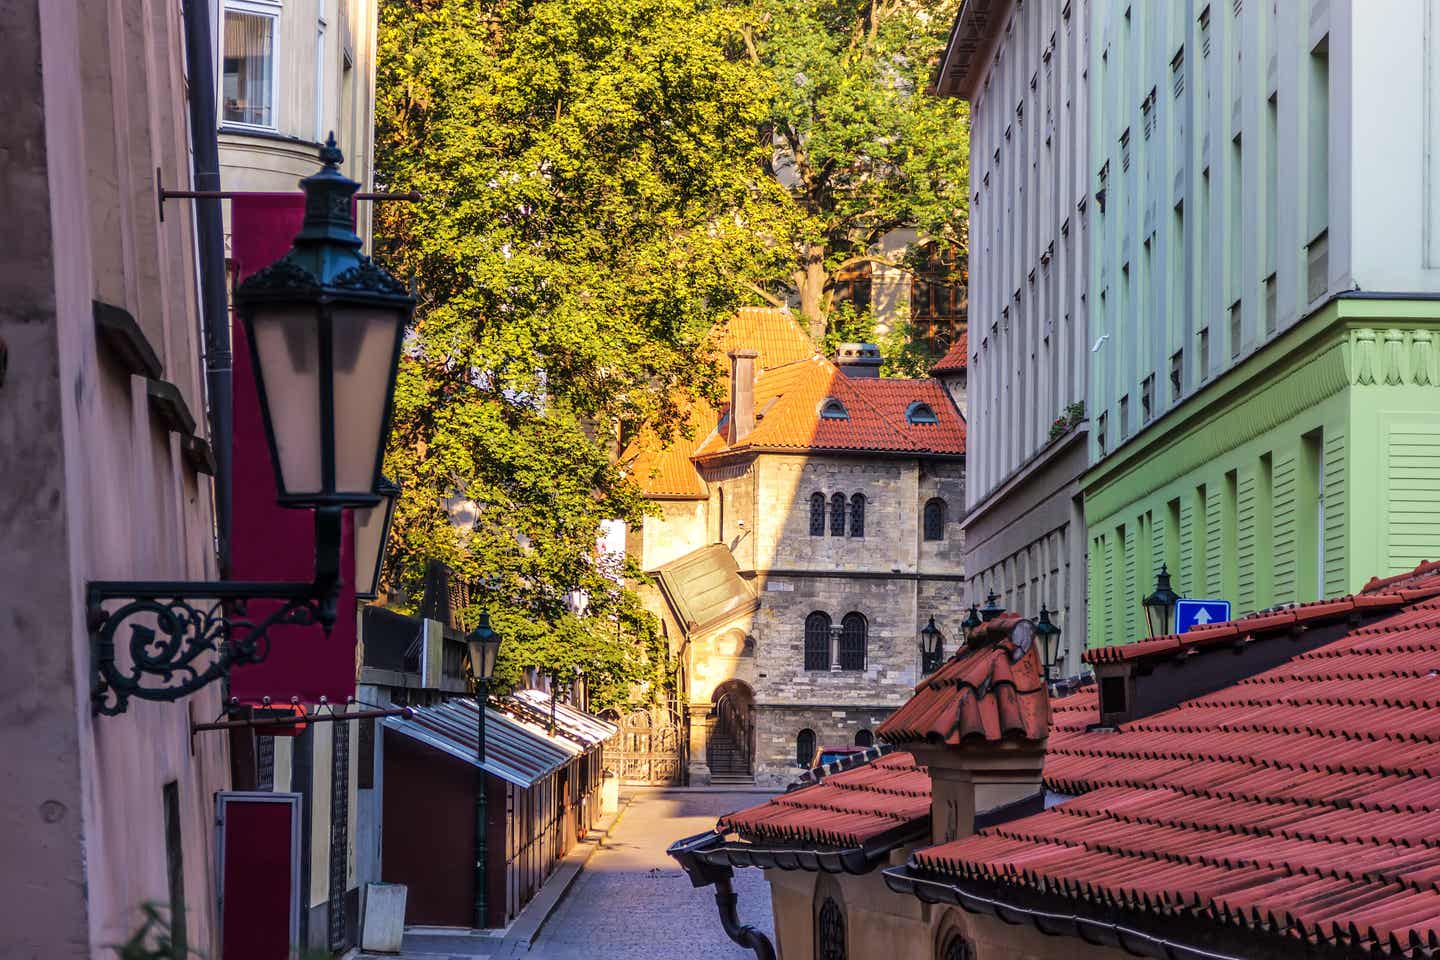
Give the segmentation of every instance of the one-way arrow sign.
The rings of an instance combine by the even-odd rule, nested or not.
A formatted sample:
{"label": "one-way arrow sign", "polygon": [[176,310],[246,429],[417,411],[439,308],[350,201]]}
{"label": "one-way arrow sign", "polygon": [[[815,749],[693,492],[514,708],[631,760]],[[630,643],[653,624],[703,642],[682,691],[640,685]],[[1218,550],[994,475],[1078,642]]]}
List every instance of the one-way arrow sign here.
{"label": "one-way arrow sign", "polygon": [[1175,613],[1176,633],[1183,634],[1194,627],[1231,620],[1231,605],[1229,601],[1214,599],[1182,599],[1177,601]]}

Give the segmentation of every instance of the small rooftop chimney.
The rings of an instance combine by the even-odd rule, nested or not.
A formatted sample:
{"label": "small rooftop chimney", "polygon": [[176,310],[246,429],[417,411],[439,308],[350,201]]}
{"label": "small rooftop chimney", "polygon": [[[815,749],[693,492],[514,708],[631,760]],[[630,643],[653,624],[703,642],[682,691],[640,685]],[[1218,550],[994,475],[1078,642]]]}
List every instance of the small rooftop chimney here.
{"label": "small rooftop chimney", "polygon": [[731,360],[730,395],[730,408],[726,437],[727,444],[734,445],[744,441],[755,428],[755,362],[759,352],[752,349],[732,350],[728,355]]}
{"label": "small rooftop chimney", "polygon": [[853,378],[879,378],[882,360],[878,345],[867,343],[842,343],[837,348],[834,362],[846,376]]}

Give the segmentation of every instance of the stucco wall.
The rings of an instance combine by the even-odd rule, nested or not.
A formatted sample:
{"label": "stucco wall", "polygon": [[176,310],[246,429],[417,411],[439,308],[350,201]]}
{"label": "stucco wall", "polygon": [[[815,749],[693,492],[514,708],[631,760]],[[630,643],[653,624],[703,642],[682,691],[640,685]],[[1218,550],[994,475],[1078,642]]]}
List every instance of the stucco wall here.
{"label": "stucco wall", "polygon": [[[974,960],[1122,960],[1130,955],[1116,949],[1091,945],[1076,938],[1046,936],[1027,924],[1011,925],[991,916],[969,914],[958,908],[926,904],[912,896],[895,894],[885,886],[879,870],[860,877],[820,875],[803,871],[767,870],[780,960],[808,960],[819,955],[815,944],[819,909],[827,898],[834,900],[844,916],[846,955],[850,960],[943,960],[945,949],[953,937],[961,937],[970,945]],[[742,922],[755,906],[742,901],[740,907]]]}
{"label": "stucco wall", "polygon": [[189,947],[214,956],[214,792],[228,785],[228,758],[223,734],[189,735],[189,718],[208,719],[220,712],[218,686],[177,705],[135,704],[121,717],[93,717],[89,708],[91,648],[83,607],[84,585],[91,579],[213,579],[209,484],[192,473],[150,406],[144,379],[130,375],[94,333],[93,298],[130,311],[194,414],[203,418],[191,216],[187,205],[173,203],[160,222],[153,193],[157,166],[166,184],[190,183],[180,6],[125,0],[98,11],[75,0],[5,0],[0,11],[6,25],[2,66],[10,107],[0,146],[6,161],[0,203],[18,225],[0,238],[0,333],[9,351],[8,375],[0,386],[0,486],[10,493],[0,505],[0,634],[10,650],[25,650],[0,681],[0,743],[19,776],[0,800],[0,832],[8,839],[0,895],[15,905],[0,936],[0,955],[96,957],[140,926],[140,904],[170,902],[163,795],[165,783],[176,783]]}

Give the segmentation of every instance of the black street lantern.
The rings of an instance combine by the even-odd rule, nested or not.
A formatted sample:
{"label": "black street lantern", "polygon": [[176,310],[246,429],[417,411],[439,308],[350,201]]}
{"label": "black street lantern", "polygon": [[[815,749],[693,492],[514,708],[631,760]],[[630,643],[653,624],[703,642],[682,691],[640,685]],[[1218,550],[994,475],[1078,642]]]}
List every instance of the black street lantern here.
{"label": "black street lantern", "polygon": [[1150,637],[1164,636],[1170,634],[1173,609],[1180,597],[1171,587],[1170,577],[1166,564],[1162,563],[1161,571],[1157,577],[1156,590],[1142,601],[1145,608]]}
{"label": "black street lantern", "polygon": [[920,632],[922,659],[922,673],[927,675],[937,670],[943,659],[943,638],[935,623],[932,615],[927,624]]}
{"label": "black street lantern", "polygon": [[1001,607],[998,602],[998,597],[993,589],[988,593],[986,607],[980,608],[979,613],[983,620],[987,622],[999,616],[1005,612],[1005,608]]}
{"label": "black street lantern", "polygon": [[385,552],[396,502],[400,489],[393,482],[382,476],[377,489],[381,501],[375,506],[354,510],[355,532],[354,549],[356,565],[356,599],[371,600],[377,598]]}
{"label": "black street lantern", "polygon": [[1039,638],[1042,663],[1047,681],[1057,673],[1062,655],[1062,647],[1060,641],[1061,629],[1051,621],[1051,614],[1043,603],[1035,624],[1035,634]]}
{"label": "black street lantern", "polygon": [[[86,613],[93,648],[92,705],[97,714],[123,714],[131,698],[171,703],[227,675],[233,665],[262,661],[269,648],[268,630],[274,625],[334,625],[341,582],[340,560],[343,510],[375,508],[381,504],[380,471],[402,338],[415,303],[404,286],[361,253],[350,205],[359,185],[340,174],[341,155],[332,136],[319,154],[323,169],[301,182],[305,197],[304,225],[284,257],[244,281],[234,298],[250,339],[261,410],[282,506],[315,510],[315,573],[310,583],[277,582],[91,581],[86,587]],[[264,612],[247,613],[247,603],[256,600],[278,601]],[[116,656],[119,644],[128,648],[128,663]]]}
{"label": "black street lantern", "polygon": [[962,633],[968,644],[970,637],[974,630],[978,628],[983,622],[977,605],[972,603],[962,624]]}
{"label": "black street lantern", "polygon": [[286,256],[248,278],[237,290],[234,298],[251,346],[265,431],[270,445],[281,505],[301,508],[331,505],[357,507],[375,505],[399,355],[414,301],[405,286],[361,253],[362,241],[355,232],[351,203],[360,185],[344,176],[337,166],[344,160],[332,134],[320,153],[323,169],[300,182],[306,196],[303,226]]}
{"label": "black street lantern", "polygon": [[474,929],[483,929],[487,922],[486,877],[487,849],[487,797],[485,765],[485,740],[486,712],[489,696],[489,687],[503,638],[491,628],[488,612],[481,612],[477,626],[466,637],[470,660],[470,670],[475,689],[477,712],[477,762],[475,796],[475,857],[473,923]]}

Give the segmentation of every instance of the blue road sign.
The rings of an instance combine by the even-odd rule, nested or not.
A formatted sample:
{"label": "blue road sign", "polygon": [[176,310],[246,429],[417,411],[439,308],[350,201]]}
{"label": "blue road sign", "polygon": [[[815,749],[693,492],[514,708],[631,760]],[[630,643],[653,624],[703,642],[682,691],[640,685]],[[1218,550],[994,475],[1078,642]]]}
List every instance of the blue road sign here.
{"label": "blue road sign", "polygon": [[1197,626],[1226,621],[1231,619],[1231,605],[1229,601],[1213,599],[1181,599],[1176,602],[1175,616],[1176,632],[1182,634]]}

